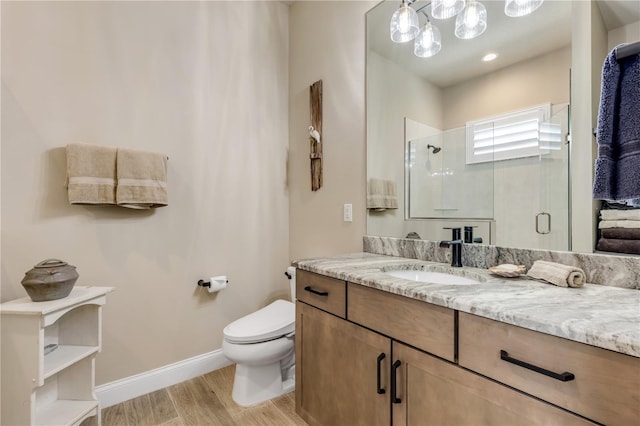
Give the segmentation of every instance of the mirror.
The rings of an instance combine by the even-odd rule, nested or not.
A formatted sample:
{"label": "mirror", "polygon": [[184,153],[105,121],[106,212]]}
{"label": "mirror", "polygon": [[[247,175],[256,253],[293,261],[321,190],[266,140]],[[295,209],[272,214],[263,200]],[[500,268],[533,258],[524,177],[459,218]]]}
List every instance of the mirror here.
{"label": "mirror", "polygon": [[[474,226],[474,234],[486,243],[512,247],[570,250],[569,189],[569,153],[565,139],[569,131],[572,6],[570,1],[545,1],[539,9],[527,16],[516,18],[507,17],[504,12],[504,1],[483,0],[487,13],[487,29],[481,36],[465,41],[454,36],[455,18],[436,20],[431,17],[429,2],[417,1],[412,6],[416,11],[422,7],[442,35],[441,50],[433,57],[421,58],[414,55],[414,42],[395,43],[390,40],[389,25],[391,17],[400,4],[399,0],[385,0],[367,13],[367,179],[388,182],[397,198],[397,209],[368,205],[367,231],[369,235],[404,237],[410,234],[431,240],[450,239],[451,233],[445,227]],[[545,104],[549,110],[544,122],[561,132],[559,150],[550,150],[540,146],[537,152],[509,158],[500,157],[495,146],[488,159],[475,164],[466,151],[473,146],[473,136],[468,136],[469,122],[479,122],[495,141],[507,115]],[[499,55],[493,61],[483,62],[482,57],[490,52]],[[420,27],[426,22],[425,16],[419,13]]]}

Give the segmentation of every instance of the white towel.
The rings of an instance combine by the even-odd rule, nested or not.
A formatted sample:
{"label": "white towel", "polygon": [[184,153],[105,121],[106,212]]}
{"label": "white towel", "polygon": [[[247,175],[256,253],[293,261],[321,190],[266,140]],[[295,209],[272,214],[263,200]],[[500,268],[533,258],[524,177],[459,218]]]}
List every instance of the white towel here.
{"label": "white towel", "polygon": [[606,210],[601,210],[600,215],[601,219],[606,220],[629,220],[640,221],[640,209],[616,210],[618,209],[610,209]]}
{"label": "white towel", "polygon": [[116,201],[119,206],[135,209],[149,209],[168,205],[167,182],[167,156],[158,153],[125,149],[118,149],[117,156],[117,178]]}
{"label": "white towel", "polygon": [[374,178],[370,178],[368,182],[367,195],[367,208],[377,210],[394,209],[398,208],[396,185],[395,181]]}
{"label": "white towel", "polygon": [[612,228],[640,228],[640,220],[601,220],[598,225],[599,229]]}
{"label": "white towel", "polygon": [[111,205],[115,204],[116,172],[116,148],[85,144],[70,144],[66,146],[67,166],[67,175],[66,180],[69,204]]}
{"label": "white towel", "polygon": [[552,262],[536,260],[526,275],[536,279],[540,279],[561,287],[582,287],[586,280],[586,275],[582,269],[570,266]]}

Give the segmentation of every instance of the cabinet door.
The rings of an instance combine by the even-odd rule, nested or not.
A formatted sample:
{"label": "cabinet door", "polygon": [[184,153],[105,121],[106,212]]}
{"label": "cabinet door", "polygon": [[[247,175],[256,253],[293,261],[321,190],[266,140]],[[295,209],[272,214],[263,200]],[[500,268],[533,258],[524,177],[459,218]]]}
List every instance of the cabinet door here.
{"label": "cabinet door", "polygon": [[393,342],[394,365],[400,360],[400,367],[392,374],[396,374],[397,386],[396,396],[400,401],[393,404],[393,425],[476,425],[582,425],[593,424],[577,416],[508,388],[455,365],[401,344]]}
{"label": "cabinet door", "polygon": [[390,412],[389,385],[390,354],[391,344],[389,339],[301,302],[297,302],[296,312],[296,410],[310,425],[389,425],[391,418]]}

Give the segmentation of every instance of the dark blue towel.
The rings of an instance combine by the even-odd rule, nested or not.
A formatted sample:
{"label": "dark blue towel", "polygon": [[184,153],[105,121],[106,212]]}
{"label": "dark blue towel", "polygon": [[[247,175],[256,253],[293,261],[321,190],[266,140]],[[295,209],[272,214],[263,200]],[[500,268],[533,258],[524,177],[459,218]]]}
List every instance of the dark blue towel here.
{"label": "dark blue towel", "polygon": [[605,59],[602,74],[602,87],[597,128],[598,156],[595,163],[595,173],[593,189],[593,198],[614,201],[619,201],[640,198],[640,55],[634,55],[617,61],[614,48]]}

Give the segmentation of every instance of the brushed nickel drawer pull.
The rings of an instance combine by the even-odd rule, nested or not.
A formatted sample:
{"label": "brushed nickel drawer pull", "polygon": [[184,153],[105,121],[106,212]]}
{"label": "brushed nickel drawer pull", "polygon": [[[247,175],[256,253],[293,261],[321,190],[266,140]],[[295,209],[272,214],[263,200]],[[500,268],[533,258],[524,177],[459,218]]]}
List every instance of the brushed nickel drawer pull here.
{"label": "brushed nickel drawer pull", "polygon": [[562,373],[556,373],[528,363],[514,358],[510,357],[507,351],[501,349],[500,354],[500,358],[505,361],[539,373],[563,382],[571,381],[575,379],[575,377],[573,373],[566,372]]}
{"label": "brushed nickel drawer pull", "polygon": [[305,286],[307,287],[304,287],[304,290],[320,296],[327,296],[330,294],[327,292],[323,291],[319,291],[314,289],[309,286]]}

